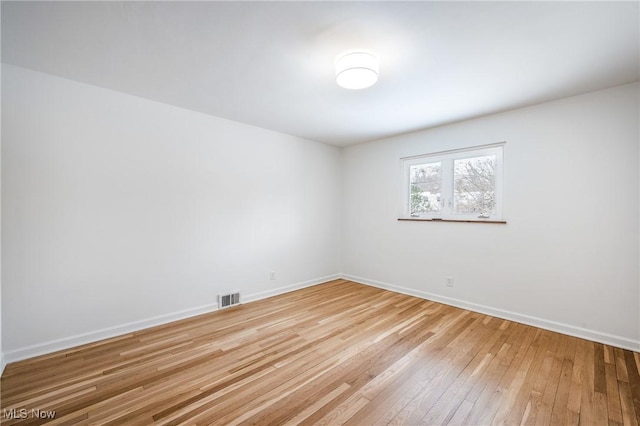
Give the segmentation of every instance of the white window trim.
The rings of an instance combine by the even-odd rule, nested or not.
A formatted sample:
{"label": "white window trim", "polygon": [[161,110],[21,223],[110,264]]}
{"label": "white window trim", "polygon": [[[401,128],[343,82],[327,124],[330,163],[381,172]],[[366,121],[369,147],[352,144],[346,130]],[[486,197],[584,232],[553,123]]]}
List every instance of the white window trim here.
{"label": "white window trim", "polygon": [[[498,143],[437,152],[422,155],[400,158],[402,176],[401,205],[400,219],[407,220],[432,220],[478,222],[504,222],[503,213],[504,165],[504,147],[506,142]],[[455,214],[453,207],[453,176],[452,169],[454,160],[459,159],[496,154],[496,188],[495,192],[496,202],[495,212],[487,217],[480,217],[476,214]],[[416,215],[411,215],[410,208],[410,166],[430,162],[438,162],[442,162],[442,170],[441,193],[443,198],[441,212],[427,213]]]}

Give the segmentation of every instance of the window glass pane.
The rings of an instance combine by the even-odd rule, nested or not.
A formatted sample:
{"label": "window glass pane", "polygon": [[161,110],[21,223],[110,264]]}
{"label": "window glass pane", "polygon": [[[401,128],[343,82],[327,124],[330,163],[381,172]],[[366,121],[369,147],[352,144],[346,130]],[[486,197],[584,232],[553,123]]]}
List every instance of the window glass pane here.
{"label": "window glass pane", "polygon": [[496,209],[495,190],[495,178],[496,156],[494,155],[476,157],[454,160],[454,214],[471,214],[486,215],[495,214]]}
{"label": "window glass pane", "polygon": [[441,162],[428,163],[410,166],[410,215],[417,215],[427,213],[436,213],[441,211]]}

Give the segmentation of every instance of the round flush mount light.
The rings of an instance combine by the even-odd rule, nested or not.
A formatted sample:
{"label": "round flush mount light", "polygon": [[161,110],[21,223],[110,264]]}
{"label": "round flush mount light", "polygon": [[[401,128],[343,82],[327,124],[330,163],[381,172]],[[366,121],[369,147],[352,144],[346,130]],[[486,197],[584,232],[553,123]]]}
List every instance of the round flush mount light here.
{"label": "round flush mount light", "polygon": [[344,88],[354,90],[367,88],[375,84],[378,78],[379,62],[377,56],[369,52],[361,51],[350,51],[342,54],[336,60],[336,81],[338,85]]}

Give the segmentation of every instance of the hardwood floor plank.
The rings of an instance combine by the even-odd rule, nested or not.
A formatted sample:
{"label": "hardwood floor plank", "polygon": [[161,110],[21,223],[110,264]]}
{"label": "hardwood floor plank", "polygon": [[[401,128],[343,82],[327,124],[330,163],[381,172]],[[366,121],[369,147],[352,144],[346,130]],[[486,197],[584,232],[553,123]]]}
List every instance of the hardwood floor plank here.
{"label": "hardwood floor plank", "polygon": [[[348,384],[344,383],[325,395],[320,399],[315,402],[309,406],[287,422],[284,424],[289,426],[293,425],[297,425],[303,423],[307,418],[313,414],[318,411],[339,395],[349,388]],[[351,405],[351,399],[349,405]]]}
{"label": "hardwood floor plank", "polygon": [[[467,345],[459,350],[454,350],[455,345],[448,345],[455,340],[456,335],[468,333],[476,326],[481,326],[481,322],[476,319],[472,325],[464,330],[454,328],[455,322],[449,321],[447,326],[439,329],[442,333],[447,328],[447,332],[432,340],[430,345],[424,347],[417,359],[422,362],[414,365],[374,399],[370,405],[363,408],[347,422],[353,424],[386,424],[393,421],[397,422],[412,412],[416,403],[409,405],[419,394],[431,392],[436,382],[434,378],[441,377],[451,367],[465,359],[473,346],[468,346],[471,341],[481,345],[481,333],[469,334]],[[427,399],[429,395],[421,395]],[[401,417],[394,419],[399,413]],[[466,316],[456,316],[461,319]]]}
{"label": "hardwood floor plank", "polygon": [[619,348],[614,348],[615,359],[616,363],[616,369],[618,376],[617,375],[618,380],[624,382],[629,383],[626,360],[624,355],[625,351]]}
{"label": "hardwood floor plank", "polygon": [[[545,418],[539,419],[539,417],[545,415],[543,397],[546,385],[550,383],[557,386],[557,378],[552,377],[552,368],[557,350],[559,345],[560,336],[554,333],[551,337],[550,343],[545,355],[539,372],[534,382],[528,402],[529,408],[528,414],[522,423],[530,425],[539,424],[545,424]],[[555,393],[555,389],[552,391]]]}
{"label": "hardwood floor plank", "polygon": [[595,402],[594,380],[595,376],[594,347],[594,342],[587,341],[585,344],[586,349],[584,353],[584,363],[582,387],[581,400],[580,423],[588,425],[596,424],[595,407],[594,400]]}
{"label": "hardwood floor plank", "polygon": [[607,390],[607,414],[609,422],[614,422],[619,424],[623,424],[618,384],[616,379],[615,364],[613,363],[605,363],[605,370]]}
{"label": "hardwood floor plank", "polygon": [[[501,424],[505,423],[507,417],[519,393],[525,378],[526,369],[530,364],[535,350],[533,343],[537,330],[532,327],[526,327],[522,329],[521,325],[517,323],[516,328],[517,337],[512,342],[512,348],[517,350],[510,362],[504,362],[507,369],[498,386],[494,395],[488,403],[492,407],[497,407],[493,415],[491,422],[495,424]],[[470,423],[466,419],[465,424]],[[468,418],[472,415],[470,411]]]}
{"label": "hardwood floor plank", "polygon": [[640,371],[636,368],[636,364],[634,354],[628,350],[624,352],[627,368],[627,372],[629,380],[632,399],[633,404],[636,415],[636,419],[639,424],[640,422]]}
{"label": "hardwood floor plank", "polygon": [[558,397],[558,388],[563,381],[562,370],[563,365],[567,348],[570,345],[571,339],[561,338],[558,345],[558,349],[551,354],[552,358],[552,365],[547,376],[542,385],[544,389],[541,401],[541,405],[537,414],[535,424],[541,426],[549,424],[551,420],[553,407],[554,403]]}
{"label": "hardwood floor plank", "polygon": [[573,425],[579,424],[580,420],[581,402],[582,391],[584,375],[584,354],[586,346],[586,340],[578,339],[576,346],[576,350],[573,362],[573,371],[567,406],[566,417],[566,423]]}
{"label": "hardwood floor plank", "polygon": [[[470,423],[485,424],[489,424],[496,414],[499,407],[499,401],[493,397],[500,391],[500,384],[510,364],[514,358],[517,352],[515,347],[508,342],[512,339],[515,344],[518,340],[518,336],[512,335],[518,330],[514,323],[511,323],[512,327],[508,329],[499,328],[503,331],[495,341],[492,347],[488,352],[492,357],[483,372],[478,378],[473,387],[467,394],[465,400],[474,402],[474,406],[467,417],[466,422]],[[422,423],[428,423],[432,420],[441,423],[446,422],[446,419],[435,417],[431,414],[422,419]],[[485,407],[480,410],[479,407]]]}
{"label": "hardwood floor plank", "polygon": [[619,381],[619,389],[621,405],[622,412],[623,418],[623,424],[626,426],[636,426],[640,423],[634,407],[633,400],[632,392],[628,383]]}
{"label": "hardwood floor plank", "polygon": [[[451,425],[526,424],[638,425],[640,421],[640,354],[344,280],[336,280],[301,290],[8,365],[1,381],[2,424],[103,425],[251,425],[382,425],[447,424]],[[36,417],[31,410],[56,411],[53,420]],[[25,408],[28,418],[18,418]]]}
{"label": "hardwood floor plank", "polygon": [[536,332],[536,337],[531,346],[536,352],[530,355],[530,363],[527,367],[526,371],[522,371],[520,389],[515,399],[508,416],[506,422],[510,424],[522,424],[528,416],[531,409],[530,404],[530,396],[536,379],[543,364],[551,336],[549,332],[541,331]]}
{"label": "hardwood floor plank", "polygon": [[[576,338],[568,337],[566,340],[567,342],[562,360],[561,369],[555,396],[553,402],[550,423],[553,424],[563,424],[566,422],[567,412],[567,408],[569,404],[569,399],[572,380],[573,368],[573,361],[575,357],[576,349]],[[613,358],[613,352],[611,351],[612,356]]]}

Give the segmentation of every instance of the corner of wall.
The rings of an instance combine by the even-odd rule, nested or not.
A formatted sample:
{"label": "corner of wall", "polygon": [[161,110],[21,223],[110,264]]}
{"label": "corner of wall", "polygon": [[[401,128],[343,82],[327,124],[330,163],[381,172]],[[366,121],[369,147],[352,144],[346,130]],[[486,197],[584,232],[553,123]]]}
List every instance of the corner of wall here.
{"label": "corner of wall", "polygon": [[[168,323],[185,319],[195,316],[214,312],[219,309],[216,303],[163,315],[90,332],[50,341],[30,346],[8,351],[5,359],[5,353],[0,354],[3,371],[7,361],[11,363],[91,343],[142,330],[151,327],[163,325]],[[334,274],[262,292],[249,294],[242,297],[242,303],[248,303],[330,281],[340,278],[340,274]]]}
{"label": "corner of wall", "polygon": [[[638,220],[640,180],[638,83],[632,83],[412,133],[400,135],[346,149],[343,167],[343,222],[342,265],[343,277],[360,282],[559,332],[636,351],[640,351],[640,294]],[[476,226],[405,226],[394,221],[399,185],[398,158],[463,147],[465,139],[476,144],[508,140],[505,169],[505,206],[509,224],[489,232]],[[592,197],[590,191],[569,197],[557,190],[558,181],[568,186],[570,181],[591,188],[614,188],[617,192],[602,190],[604,206],[621,195],[628,197],[628,207],[606,209],[609,219],[604,219],[601,211],[590,208]],[[607,148],[611,154],[604,170],[595,175],[588,172],[594,163],[600,164],[603,134],[616,143]],[[548,195],[547,202],[555,208],[545,213],[536,210],[529,193]],[[453,270],[465,278],[465,286],[456,285],[456,290],[444,288],[444,278]],[[375,190],[363,195],[359,189],[364,185]],[[492,249],[484,250],[485,236]]]}

